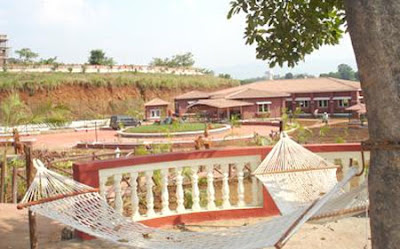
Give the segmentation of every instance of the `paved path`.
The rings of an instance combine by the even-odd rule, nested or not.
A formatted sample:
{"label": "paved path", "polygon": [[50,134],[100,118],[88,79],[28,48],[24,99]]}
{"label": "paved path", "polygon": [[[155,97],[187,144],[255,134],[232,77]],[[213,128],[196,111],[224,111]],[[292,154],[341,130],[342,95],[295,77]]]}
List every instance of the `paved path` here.
{"label": "paved path", "polygon": [[[71,148],[79,142],[92,142],[96,141],[95,130],[90,130],[86,131],[69,131],[57,133],[34,135],[28,137],[35,138],[34,147],[38,149],[66,149]],[[189,140],[193,141],[198,135],[185,137],[165,138],[139,139],[135,138],[119,138],[115,130],[98,130],[98,142],[131,142],[144,141],[148,142],[154,140],[160,141],[161,140],[169,141],[174,140]],[[209,138],[223,138],[231,135],[236,136],[252,135],[255,132],[263,136],[268,136],[273,129],[275,131],[279,128],[270,126],[262,126],[244,125],[219,134],[211,134]]]}

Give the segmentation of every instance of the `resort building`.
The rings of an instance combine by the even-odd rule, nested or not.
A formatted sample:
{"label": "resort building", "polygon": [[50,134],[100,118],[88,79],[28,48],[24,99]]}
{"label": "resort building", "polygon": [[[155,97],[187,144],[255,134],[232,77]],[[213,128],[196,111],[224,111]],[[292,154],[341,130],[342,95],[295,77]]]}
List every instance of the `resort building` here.
{"label": "resort building", "polygon": [[159,120],[167,116],[168,107],[170,103],[161,99],[157,98],[155,98],[144,104],[145,108],[145,119],[148,120]]}
{"label": "resort building", "polygon": [[5,65],[7,64],[8,54],[8,49],[7,44],[8,40],[7,35],[0,34],[0,66],[1,68]]}
{"label": "resort building", "polygon": [[283,110],[294,111],[297,107],[301,108],[304,116],[314,116],[326,112],[333,116],[347,116],[351,113],[345,109],[362,101],[361,87],[359,82],[330,78],[308,78],[306,79],[272,80],[262,81],[208,93],[196,91],[186,93],[175,98],[175,111],[177,115],[183,115],[187,113],[201,113],[212,119],[225,119],[233,115],[237,115],[242,119],[262,118],[271,117],[280,117]]}

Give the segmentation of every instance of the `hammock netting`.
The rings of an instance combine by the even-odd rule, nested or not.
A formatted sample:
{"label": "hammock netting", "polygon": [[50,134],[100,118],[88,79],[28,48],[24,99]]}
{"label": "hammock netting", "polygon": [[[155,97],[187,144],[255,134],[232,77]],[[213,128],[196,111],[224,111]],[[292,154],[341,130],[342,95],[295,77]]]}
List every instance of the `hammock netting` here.
{"label": "hammock netting", "polygon": [[332,163],[325,160],[318,155],[313,153],[291,139],[286,133],[282,133],[280,139],[260,165],[254,172],[256,176],[264,185],[274,200],[280,211],[284,215],[292,212],[300,207],[308,204],[333,188],[337,182],[336,172],[338,167]]}
{"label": "hammock netting", "polygon": [[[343,187],[357,174],[356,169],[351,169],[342,181],[338,183],[330,178],[334,173],[316,170],[317,165],[322,165],[326,168],[332,165],[318,157],[321,164],[317,164],[316,158],[308,158],[310,164],[283,164],[287,167],[282,171],[275,167],[270,169],[272,159],[279,157],[279,153],[286,158],[299,158],[303,155],[292,154],[295,150],[290,150],[291,157],[280,151],[276,151],[277,146],[284,148],[289,145],[282,143],[283,137],[256,171],[263,174],[257,175],[263,182],[280,209],[283,216],[275,217],[269,220],[250,225],[211,232],[188,232],[170,231],[148,227],[118,213],[96,192],[92,188],[47,169],[39,160],[34,160],[34,164],[37,170],[35,177],[20,205],[27,204],[32,211],[72,227],[90,235],[134,248],[197,249],[203,248],[218,249],[238,248],[242,249],[264,248],[283,245],[303,224],[309,220],[334,219],[343,215],[350,215],[365,210],[367,204],[366,183],[348,192],[344,192]],[[302,178],[301,174],[311,174],[304,177],[308,182],[302,184],[296,183],[289,187],[280,184],[290,184],[289,180],[296,180],[296,176]],[[310,171],[292,171],[299,165],[305,169],[312,167]],[[283,195],[293,190],[289,199]],[[284,174],[295,173],[289,177]],[[287,212],[281,211],[283,206]],[[318,186],[323,189],[317,191]],[[278,180],[274,184],[273,179]],[[299,193],[301,197],[295,197]],[[289,170],[293,172],[285,172]]]}

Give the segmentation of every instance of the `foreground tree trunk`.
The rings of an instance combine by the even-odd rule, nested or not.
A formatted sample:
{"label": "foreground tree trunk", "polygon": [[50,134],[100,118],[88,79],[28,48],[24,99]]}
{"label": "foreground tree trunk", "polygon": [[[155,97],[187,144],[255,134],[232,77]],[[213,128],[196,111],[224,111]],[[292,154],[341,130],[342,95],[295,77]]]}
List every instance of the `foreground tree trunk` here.
{"label": "foreground tree trunk", "polygon": [[[400,143],[400,0],[345,0],[345,4],[348,26],[354,49],[358,66],[362,88],[368,112],[369,131],[370,141],[378,143],[388,141]],[[376,146],[371,151],[371,161],[369,175],[370,214],[371,218],[372,245],[373,249],[383,249],[400,248],[400,146],[388,146],[384,148]]]}

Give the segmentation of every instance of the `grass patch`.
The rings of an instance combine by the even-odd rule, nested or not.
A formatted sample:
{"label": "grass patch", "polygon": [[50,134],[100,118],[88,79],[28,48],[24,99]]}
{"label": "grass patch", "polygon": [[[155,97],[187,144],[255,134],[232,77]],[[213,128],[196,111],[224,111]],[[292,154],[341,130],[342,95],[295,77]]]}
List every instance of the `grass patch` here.
{"label": "grass patch", "polygon": [[17,90],[28,91],[33,93],[38,90],[49,90],[56,89],[61,86],[67,85],[71,86],[96,87],[108,87],[129,86],[136,87],[140,90],[159,89],[201,88],[206,89],[220,87],[228,87],[240,85],[238,80],[226,79],[209,75],[181,75],[163,74],[141,73],[129,72],[104,74],[94,73],[51,73],[22,73],[0,72],[0,91],[9,90]]}
{"label": "grass patch", "polygon": [[[136,127],[129,128],[124,132],[131,133],[157,133],[178,132],[199,131],[201,131],[205,129],[205,124],[203,123],[181,123],[183,124],[163,125],[159,125],[155,124],[151,125],[144,125]],[[223,127],[225,125],[219,124],[211,124],[211,129],[214,129]]]}

